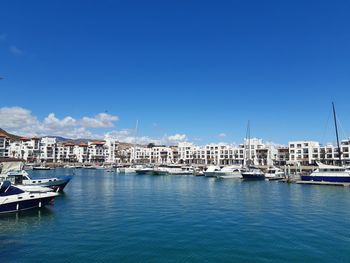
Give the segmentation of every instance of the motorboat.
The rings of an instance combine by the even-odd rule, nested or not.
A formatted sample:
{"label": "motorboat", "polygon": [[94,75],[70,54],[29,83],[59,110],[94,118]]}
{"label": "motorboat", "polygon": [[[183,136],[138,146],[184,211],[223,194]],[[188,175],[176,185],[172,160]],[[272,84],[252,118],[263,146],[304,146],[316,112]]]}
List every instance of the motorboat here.
{"label": "motorboat", "polygon": [[204,175],[207,177],[216,177],[218,172],[220,172],[221,168],[218,166],[212,166],[214,165],[210,166],[204,171]]}
{"label": "motorboat", "polygon": [[144,167],[141,165],[136,165],[136,166],[120,167],[117,168],[117,172],[123,174],[136,173],[136,170],[142,169]]}
{"label": "motorboat", "polygon": [[64,165],[63,168],[70,169],[74,169],[77,167],[73,165]]}
{"label": "motorboat", "polygon": [[30,209],[39,208],[43,207],[53,202],[55,197],[59,195],[58,193],[54,192],[42,192],[38,193],[28,192],[22,190],[14,186],[8,181],[4,181],[0,183],[0,214],[10,213],[17,212]]}
{"label": "motorboat", "polygon": [[318,168],[314,170],[311,174],[303,174],[300,176],[302,181],[322,181],[327,182],[346,183],[350,183],[350,171],[347,167],[343,166],[342,155],[341,149],[339,141],[338,128],[336,115],[334,103],[332,103],[334,123],[337,142],[338,150],[339,166],[327,165],[320,162],[316,162],[318,166]]}
{"label": "motorboat", "polygon": [[306,174],[300,176],[302,181],[322,181],[329,182],[350,183],[350,169],[349,171],[346,167],[338,166],[326,165],[319,162],[317,162],[318,168],[314,170],[311,174],[306,175]]}
{"label": "motorboat", "polygon": [[169,167],[168,170],[168,174],[171,175],[190,175],[194,174],[194,170],[193,167],[189,166],[184,166],[180,167]]}
{"label": "motorboat", "polygon": [[135,170],[136,174],[143,175],[152,175],[154,171],[154,168],[150,167],[143,167],[145,168],[140,168]]}
{"label": "motorboat", "polygon": [[249,167],[244,171],[242,173],[242,178],[245,180],[264,180],[265,178],[265,174],[261,171],[262,170],[258,168],[251,166],[253,167]]}
{"label": "motorboat", "polygon": [[235,166],[226,166],[221,169],[221,170],[216,173],[217,178],[223,179],[227,179],[242,178],[242,171],[241,167]]}
{"label": "motorboat", "polygon": [[62,192],[65,187],[69,182],[72,178],[72,176],[68,176],[53,178],[39,178],[35,179],[30,177],[26,171],[22,169],[22,162],[4,162],[3,165],[0,176],[0,179],[5,180],[9,180],[14,184],[20,186],[37,186],[46,187],[56,190],[54,191]]}
{"label": "motorboat", "polygon": [[145,168],[137,169],[135,170],[136,174],[154,175],[165,175],[169,173],[166,170],[166,169],[161,168],[157,167],[143,167]]}
{"label": "motorboat", "polygon": [[285,177],[285,173],[279,168],[275,167],[272,167],[268,168],[265,174],[265,178],[269,178],[267,179],[274,178],[278,178]]}

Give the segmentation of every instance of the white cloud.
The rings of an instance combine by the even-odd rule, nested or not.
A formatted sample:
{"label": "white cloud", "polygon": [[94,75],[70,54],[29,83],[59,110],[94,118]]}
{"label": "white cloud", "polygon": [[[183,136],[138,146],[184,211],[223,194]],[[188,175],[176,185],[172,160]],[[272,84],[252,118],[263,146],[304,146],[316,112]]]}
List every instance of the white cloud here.
{"label": "white cloud", "polygon": [[217,135],[221,138],[223,138],[227,136],[225,133],[221,133]]}
{"label": "white cloud", "polygon": [[86,116],[78,119],[71,116],[66,116],[62,118],[58,118],[53,112],[49,114],[41,120],[40,120],[27,109],[19,107],[4,107],[0,109],[0,128],[2,128],[9,132],[23,136],[60,136],[73,139],[80,138],[90,138],[99,139],[108,138],[115,139],[121,142],[143,144],[153,143],[157,145],[173,145],[187,140],[187,136],[184,134],[165,135],[159,138],[154,138],[147,136],[135,136],[135,129],[114,130],[104,133],[98,131],[98,128],[103,128],[114,127],[119,118],[118,116],[112,115],[105,113],[100,113],[92,117]]}
{"label": "white cloud", "polygon": [[82,126],[89,128],[96,128],[113,127],[115,122],[119,120],[118,116],[114,116],[106,113],[101,113],[93,117],[83,117],[81,121]]}
{"label": "white cloud", "polygon": [[61,119],[57,118],[55,114],[51,113],[41,121],[35,116],[34,116],[30,110],[19,107],[4,107],[0,109],[0,127],[10,132],[20,135],[30,136],[33,135],[43,136],[48,135],[61,136],[71,138],[103,138],[103,134],[95,134],[88,130],[88,128],[101,128],[114,126],[114,122],[118,120],[117,116],[104,113],[97,114],[95,117],[84,117],[80,119],[76,119],[70,116],[67,116]]}
{"label": "white cloud", "polygon": [[119,141],[122,142],[134,144],[146,144],[151,143],[158,144],[156,145],[162,144],[162,140],[153,138],[146,136],[135,136],[134,134],[134,130],[129,129],[131,130],[121,130],[117,131],[117,130],[109,132],[105,134],[105,139],[114,139]]}
{"label": "white cloud", "polygon": [[187,140],[187,136],[184,134],[176,134],[174,135],[168,136],[167,139],[170,143],[175,143],[182,142]]}
{"label": "white cloud", "polygon": [[23,51],[17,47],[13,45],[12,44],[9,48],[10,52],[15,55],[22,55],[23,53]]}
{"label": "white cloud", "polygon": [[2,107],[4,108],[0,108],[0,126],[4,128],[5,129],[16,129],[20,128],[22,129],[26,127],[30,128],[39,124],[39,122],[36,117],[32,115],[31,111],[20,107]]}
{"label": "white cloud", "polygon": [[266,141],[263,143],[267,146],[280,147],[284,147],[287,145],[285,145],[271,141]]}
{"label": "white cloud", "polygon": [[69,116],[66,117],[61,120],[57,118],[56,117],[54,113],[51,113],[44,119],[43,124],[44,126],[50,129],[55,129],[68,127],[72,127],[77,125],[77,121],[73,118]]}

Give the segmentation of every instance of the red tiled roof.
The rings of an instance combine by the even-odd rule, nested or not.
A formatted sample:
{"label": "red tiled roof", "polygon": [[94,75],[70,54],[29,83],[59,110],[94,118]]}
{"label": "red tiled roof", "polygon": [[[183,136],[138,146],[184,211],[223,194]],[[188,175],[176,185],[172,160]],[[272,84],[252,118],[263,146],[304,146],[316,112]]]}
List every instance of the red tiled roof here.
{"label": "red tiled roof", "polygon": [[102,141],[95,141],[90,144],[92,145],[103,145],[106,143]]}
{"label": "red tiled roof", "polygon": [[3,133],[0,133],[0,137],[10,138],[10,137]]}

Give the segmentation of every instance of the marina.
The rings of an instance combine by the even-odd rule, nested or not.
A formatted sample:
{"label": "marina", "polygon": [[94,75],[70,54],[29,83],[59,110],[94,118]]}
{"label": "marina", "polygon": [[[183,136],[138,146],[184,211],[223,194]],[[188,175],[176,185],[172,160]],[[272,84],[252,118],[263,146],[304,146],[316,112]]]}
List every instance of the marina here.
{"label": "marina", "polygon": [[1,2],[0,31],[0,86],[2,102],[0,106],[0,263],[221,263],[350,262],[350,106],[349,49],[350,1],[158,1],[45,1],[5,0]]}
{"label": "marina", "polygon": [[[145,175],[109,173],[104,170],[77,169],[73,179],[67,186],[64,193],[56,197],[55,203],[42,209],[0,216],[0,233],[2,261],[7,263],[22,262],[46,262],[49,256],[52,263],[66,262],[121,261],[125,262],[146,261],[169,262],[202,262],[207,260],[213,262],[247,261],[254,254],[254,262],[265,262],[302,261],[313,262],[346,261],[350,260],[348,249],[350,245],[348,234],[350,211],[344,208],[350,205],[350,188],[328,187],[315,185],[311,187],[304,185],[262,181],[224,180],[213,178],[190,176],[153,176]],[[59,168],[49,171],[29,171],[32,178],[44,176],[56,177],[70,175],[70,169]],[[65,234],[51,234],[49,243],[46,237],[48,232]],[[334,242],[338,244],[337,249],[333,249]]]}

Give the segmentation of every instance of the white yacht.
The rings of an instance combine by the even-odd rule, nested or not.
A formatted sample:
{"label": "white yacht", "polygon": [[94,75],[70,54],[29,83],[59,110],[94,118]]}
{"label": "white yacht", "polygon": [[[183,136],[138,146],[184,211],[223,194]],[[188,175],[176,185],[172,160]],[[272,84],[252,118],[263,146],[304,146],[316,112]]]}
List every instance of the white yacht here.
{"label": "white yacht", "polygon": [[269,168],[268,168],[265,174],[265,178],[274,178],[285,177],[285,173],[279,168],[275,167],[271,167]]}
{"label": "white yacht", "polygon": [[193,167],[189,166],[184,166],[180,167],[168,167],[168,169],[167,170],[169,175],[190,175],[194,174],[194,171]]}
{"label": "white yacht", "polygon": [[217,176],[217,172],[220,172],[221,168],[219,166],[215,166],[211,165],[213,166],[208,166],[208,168],[204,171],[204,175],[207,177],[215,177]]}
{"label": "white yacht", "polygon": [[343,166],[342,155],[341,148],[339,143],[338,128],[335,109],[334,103],[332,103],[334,123],[336,135],[338,150],[339,166],[326,165],[320,162],[317,162],[318,168],[308,175],[301,175],[301,180],[304,181],[323,181],[327,182],[346,183],[350,183],[350,172],[347,167]]}
{"label": "white yacht", "polygon": [[350,183],[350,172],[347,168],[342,166],[338,166],[326,165],[319,162],[317,162],[318,168],[308,175],[301,175],[301,180],[304,181],[318,181],[335,182],[344,183],[342,182]]}
{"label": "white yacht", "polygon": [[241,167],[237,166],[224,166],[220,171],[216,172],[217,179],[218,178],[222,179],[237,178],[242,178],[242,171]]}
{"label": "white yacht", "polygon": [[134,165],[136,166],[121,167],[117,168],[117,172],[123,174],[136,173],[136,170],[142,169],[144,167],[141,165]]}

